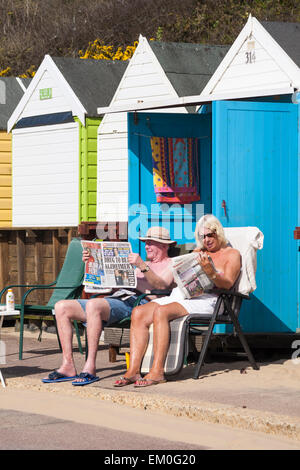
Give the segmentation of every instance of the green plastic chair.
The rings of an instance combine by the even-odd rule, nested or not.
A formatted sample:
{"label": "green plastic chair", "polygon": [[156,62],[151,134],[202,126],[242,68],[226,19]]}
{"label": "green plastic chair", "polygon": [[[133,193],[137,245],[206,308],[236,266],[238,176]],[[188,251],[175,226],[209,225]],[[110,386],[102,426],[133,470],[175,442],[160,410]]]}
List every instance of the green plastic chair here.
{"label": "green plastic chair", "polygon": [[[82,260],[82,248],[80,239],[74,238],[69,244],[64,263],[58,276],[54,282],[46,285],[10,285],[1,290],[0,295],[0,303],[4,294],[9,288],[18,287],[25,287],[28,289],[23,296],[20,304],[15,304],[15,309],[20,311],[20,326],[19,349],[19,358],[21,361],[23,354],[24,319],[30,315],[38,316],[51,315],[56,302],[60,300],[79,298],[82,292],[82,283],[84,275],[84,264]],[[36,290],[47,290],[52,288],[53,292],[47,304],[45,305],[35,305],[27,304],[27,299],[31,293]],[[82,352],[77,323],[74,322],[80,352]],[[59,337],[57,332],[58,340],[59,342]]]}

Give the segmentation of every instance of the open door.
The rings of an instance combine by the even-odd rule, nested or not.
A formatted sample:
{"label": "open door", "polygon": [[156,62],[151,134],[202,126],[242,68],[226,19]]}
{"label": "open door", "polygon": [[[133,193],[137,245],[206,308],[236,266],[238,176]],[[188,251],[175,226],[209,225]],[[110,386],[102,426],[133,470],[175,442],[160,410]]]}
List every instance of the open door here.
{"label": "open door", "polygon": [[299,225],[298,214],[298,131],[297,127],[298,113],[298,105],[287,103],[245,102],[213,102],[213,184],[212,188],[213,200],[213,212],[225,226],[257,226],[264,234],[264,249],[258,253],[257,289],[253,294],[252,302],[244,302],[241,318],[241,323],[245,332],[295,332],[299,326],[297,304],[299,293],[299,274],[297,264],[297,242],[293,236],[294,227]]}
{"label": "open door", "polygon": [[[171,238],[180,243],[194,242],[194,231],[196,222],[205,212],[211,212],[211,114],[200,114],[150,113],[143,112],[138,114],[128,113],[129,177],[129,223],[128,235],[134,251],[144,254],[144,244],[137,239],[139,230],[143,235],[151,225],[161,225],[169,229]],[[158,203],[154,192],[152,155],[150,140],[152,136],[159,137],[166,137],[183,138],[192,137],[198,139],[198,158],[199,180],[200,200],[185,205],[176,204]]]}

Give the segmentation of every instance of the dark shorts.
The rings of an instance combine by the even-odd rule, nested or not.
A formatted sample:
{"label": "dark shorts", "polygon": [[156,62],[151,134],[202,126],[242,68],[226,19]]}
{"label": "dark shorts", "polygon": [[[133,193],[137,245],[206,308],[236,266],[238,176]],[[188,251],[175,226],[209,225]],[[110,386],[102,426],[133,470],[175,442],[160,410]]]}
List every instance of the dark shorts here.
{"label": "dark shorts", "polygon": [[[110,307],[110,315],[108,321],[103,321],[103,326],[108,326],[114,323],[116,323],[125,318],[131,316],[132,311],[134,304],[138,297],[139,296],[135,295],[123,301],[117,298],[109,297],[105,297],[105,300],[109,303]],[[77,299],[84,311],[85,312],[86,305],[89,299]],[[143,299],[140,301],[140,305],[147,303],[147,300]]]}

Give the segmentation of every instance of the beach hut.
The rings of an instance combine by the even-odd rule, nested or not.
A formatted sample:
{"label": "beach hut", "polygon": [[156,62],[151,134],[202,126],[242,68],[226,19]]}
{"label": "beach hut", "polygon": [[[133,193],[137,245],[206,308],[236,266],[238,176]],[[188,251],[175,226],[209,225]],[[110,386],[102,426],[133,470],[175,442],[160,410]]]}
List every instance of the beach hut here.
{"label": "beach hut", "polygon": [[13,208],[12,227],[76,227],[81,221],[96,220],[96,202],[97,130],[101,120],[96,110],[96,103],[109,104],[125,69],[125,65],[121,62],[88,60],[58,57],[46,55],[30,84],[8,121],[8,132],[12,132],[13,158]]}
{"label": "beach hut", "polygon": [[0,80],[0,142],[0,227],[10,227],[12,224],[12,184],[11,180],[12,150],[11,135],[7,131],[7,122],[13,111],[24,94],[25,91],[30,82],[30,79],[23,79],[15,77],[2,77]]}
{"label": "beach hut", "polygon": [[281,89],[290,86],[296,88],[300,88],[300,53],[297,44],[300,34],[300,23],[270,22],[259,22],[254,18],[250,16],[246,24],[204,89],[202,95],[215,95],[219,93],[237,93],[241,97],[247,97],[250,92],[259,96],[263,94],[275,95],[277,90],[279,95],[283,94]]}
{"label": "beach hut", "polygon": [[[162,101],[187,95],[200,93],[215,70],[228,51],[229,47],[182,43],[170,43],[151,41],[140,35],[138,46],[126,69],[111,101],[110,106],[124,106],[126,111],[128,106],[147,103],[153,101]],[[98,129],[98,160],[97,221],[102,222],[106,221],[127,223],[128,219],[128,155],[127,132],[127,112],[105,115]],[[195,111],[195,106],[190,107],[183,107],[174,111],[186,115]],[[146,129],[148,135],[150,130]]]}
{"label": "beach hut", "polygon": [[[200,199],[196,204],[203,203],[205,213],[213,212],[225,226],[258,226],[265,235],[263,251],[258,252],[257,287],[250,302],[244,302],[241,317],[242,328],[248,333],[271,334],[265,336],[274,347],[277,343],[271,342],[276,333],[287,339],[300,331],[299,307],[300,293],[300,246],[299,235],[300,217],[299,194],[299,113],[300,61],[298,45],[300,38],[300,24],[291,23],[260,23],[250,16],[245,26],[212,76],[200,95],[172,99],[127,107],[128,115],[129,175],[129,204],[140,203],[145,213],[151,213],[151,205],[157,204],[153,179],[152,149],[148,130],[150,125],[152,135],[157,137],[192,138],[200,142],[200,170],[199,185]],[[148,112],[163,107],[170,109],[190,105],[199,105],[200,115],[193,115]],[[179,224],[188,222],[189,213],[182,207],[182,211],[168,217],[174,234]],[[205,181],[201,179],[207,165],[212,177]],[[162,223],[167,224],[163,217],[167,212],[165,205],[159,209]],[[137,213],[129,219],[129,224],[138,227]],[[191,237],[183,232],[178,241],[189,241]],[[138,240],[132,236],[133,249],[140,249]],[[111,112],[125,111],[124,106],[111,108]],[[193,226],[197,218],[191,212],[190,218]],[[139,188],[134,183],[137,179],[141,182]],[[220,328],[219,333],[228,331]]]}

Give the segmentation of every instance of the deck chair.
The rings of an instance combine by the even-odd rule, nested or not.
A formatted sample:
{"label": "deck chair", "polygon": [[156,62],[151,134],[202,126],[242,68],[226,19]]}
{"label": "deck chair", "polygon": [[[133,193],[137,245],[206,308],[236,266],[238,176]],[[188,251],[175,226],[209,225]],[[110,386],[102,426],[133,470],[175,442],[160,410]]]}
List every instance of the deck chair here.
{"label": "deck chair", "polygon": [[[64,299],[75,299],[80,297],[82,290],[82,284],[84,273],[84,264],[82,261],[82,249],[80,239],[74,238],[70,242],[62,268],[56,280],[50,284],[44,285],[14,285],[6,286],[0,293],[0,302],[5,292],[10,288],[25,287],[27,290],[23,296],[20,304],[15,305],[15,309],[20,311],[20,326],[19,349],[19,358],[21,361],[23,354],[23,344],[24,322],[25,317],[33,315],[40,317],[47,315],[52,315],[55,303]],[[54,291],[46,305],[35,305],[27,303],[28,298],[33,291],[38,290],[48,290],[50,289]],[[77,338],[80,345],[80,340],[77,327],[76,329]]]}
{"label": "deck chair", "polygon": [[[234,290],[220,290],[213,314],[209,315],[193,314],[174,320],[170,324],[170,344],[165,364],[165,376],[177,374],[181,369],[183,365],[189,349],[189,338],[191,334],[195,334],[195,327],[208,327],[204,339],[198,361],[195,368],[194,379],[198,379],[202,368],[215,325],[222,324],[229,325],[233,325],[253,369],[258,370],[259,368],[256,363],[241,328],[238,318],[243,300],[250,300],[249,294],[256,289],[255,275],[256,271],[256,251],[263,248],[263,235],[261,231],[255,227],[241,227],[237,228],[224,228],[225,235],[230,245],[240,251],[242,260],[242,270]],[[149,372],[153,361],[153,329],[151,325],[150,330],[148,346],[142,362],[141,373],[145,374]]]}
{"label": "deck chair", "polygon": [[[109,362],[116,362],[116,357],[120,350],[129,351],[129,333],[131,321],[131,317],[128,316],[117,322],[108,326],[104,327],[104,342],[108,347]],[[187,253],[193,250],[195,244],[191,243],[188,243],[169,247],[168,255],[171,257],[179,256]],[[159,290],[155,289],[151,291],[151,295],[164,296],[171,294],[169,290]],[[139,305],[140,301],[149,294],[142,294],[136,299],[135,306]]]}

